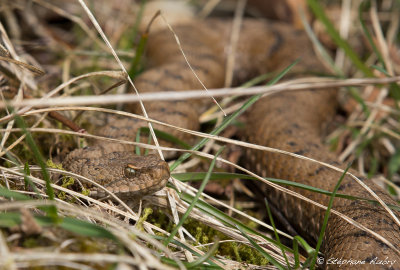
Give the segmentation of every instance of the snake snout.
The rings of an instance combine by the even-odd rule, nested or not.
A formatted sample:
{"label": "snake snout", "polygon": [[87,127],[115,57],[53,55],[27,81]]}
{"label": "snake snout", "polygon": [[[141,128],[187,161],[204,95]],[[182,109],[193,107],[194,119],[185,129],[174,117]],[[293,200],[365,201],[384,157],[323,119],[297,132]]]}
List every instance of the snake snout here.
{"label": "snake snout", "polygon": [[170,176],[170,172],[168,164],[164,161],[160,161],[154,169],[152,173],[153,180],[154,179],[158,179],[160,183],[166,184]]}

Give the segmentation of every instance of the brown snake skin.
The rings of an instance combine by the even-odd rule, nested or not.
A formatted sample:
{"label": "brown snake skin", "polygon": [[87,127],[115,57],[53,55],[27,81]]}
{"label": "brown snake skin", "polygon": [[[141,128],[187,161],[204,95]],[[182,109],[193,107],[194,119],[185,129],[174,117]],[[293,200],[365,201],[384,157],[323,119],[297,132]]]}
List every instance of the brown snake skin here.
{"label": "brown snake skin", "polygon": [[[320,131],[321,125],[334,114],[336,103],[336,90],[320,90],[278,94],[261,99],[251,108],[244,137],[249,142],[289,151],[342,167],[322,143]],[[353,219],[387,239],[397,250],[391,248],[368,233],[357,228],[334,214],[330,216],[322,250],[328,263],[324,266],[330,269],[339,268],[351,268],[350,264],[329,264],[329,259],[354,260],[366,261],[359,269],[400,269],[400,228],[383,208],[359,201],[346,200],[336,198],[334,204],[334,209]],[[245,20],[242,25],[236,58],[235,78],[239,82],[258,74],[282,69],[300,57],[302,61],[292,70],[293,74],[300,72],[320,72],[324,69],[313,54],[312,46],[303,32],[292,28],[288,25],[251,20]],[[226,47],[230,31],[230,23],[208,20],[185,25],[178,25],[174,27],[190,62],[198,75],[208,88],[223,87],[225,73]],[[166,30],[150,34],[147,51],[151,67],[134,81],[140,92],[161,91],[176,91],[202,88],[188,68],[171,33]],[[251,168],[260,175],[290,180],[332,191],[341,174],[320,165],[291,157],[253,150],[249,150],[246,159],[251,161]],[[309,203],[263,185],[266,197],[279,208],[300,234],[316,240],[321,226],[324,210]],[[176,101],[172,102],[148,102],[144,104],[150,117],[175,125],[195,130],[199,128],[198,115],[202,105],[198,102]],[[119,120],[113,119],[102,134],[109,137],[133,140],[138,126],[144,124],[134,120]],[[371,199],[371,195],[349,177],[345,178],[338,192]],[[80,161],[85,155],[83,151],[78,154],[71,154],[64,163],[68,170],[71,159],[84,167],[75,166],[74,170],[80,174],[90,160]],[[327,196],[294,188],[289,188],[325,206],[329,200]],[[369,180],[363,179],[364,183],[377,193],[386,203],[397,204],[388,195]],[[108,146],[106,152],[119,151],[127,146],[116,146],[109,151]],[[160,182],[165,185],[166,169],[165,164],[161,163],[164,179]],[[172,130],[167,131],[185,140],[185,136]],[[388,264],[378,265],[379,260],[385,260]],[[134,107],[130,110],[139,114],[138,109]],[[100,167],[107,168],[108,162]],[[89,172],[86,176],[94,176]]]}

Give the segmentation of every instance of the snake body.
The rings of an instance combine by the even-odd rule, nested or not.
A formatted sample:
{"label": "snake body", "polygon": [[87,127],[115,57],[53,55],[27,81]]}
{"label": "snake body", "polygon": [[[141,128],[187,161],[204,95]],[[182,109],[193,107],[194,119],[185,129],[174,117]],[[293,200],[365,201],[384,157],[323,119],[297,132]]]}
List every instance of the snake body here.
{"label": "snake body", "polygon": [[[321,142],[321,125],[334,114],[336,103],[336,90],[310,91],[279,94],[263,98],[254,105],[249,113],[244,139],[256,144],[277,148],[299,154],[342,167]],[[387,239],[394,247],[389,246],[370,234],[361,230],[334,214],[330,216],[323,244],[327,268],[337,268],[338,264],[329,264],[328,258],[365,261],[363,269],[371,268],[396,269],[400,268],[400,228],[383,208],[361,201],[354,201],[336,198],[333,208]],[[246,19],[241,26],[241,32],[237,47],[234,75],[239,82],[258,74],[282,69],[297,59],[302,59],[292,70],[293,74],[306,71],[319,72],[324,69],[313,53],[312,46],[303,32],[285,24]],[[199,77],[210,89],[224,86],[226,50],[231,28],[231,23],[219,21],[206,20],[201,22],[197,22],[174,26],[188,60]],[[189,89],[199,89],[201,86],[187,65],[172,34],[164,30],[150,34],[147,49],[150,68],[134,81],[140,92],[175,91],[183,91]],[[250,167],[261,176],[285,179],[332,191],[341,174],[315,163],[282,155],[252,150],[248,150],[246,159],[251,161]],[[286,217],[302,235],[308,235],[311,239],[316,240],[320,231],[323,218],[324,210],[312,204],[272,188],[263,186],[266,196],[281,209]],[[178,126],[195,130],[199,128],[198,114],[203,104],[197,102],[171,101],[166,102],[148,102],[144,104],[150,117]],[[65,167],[79,173],[86,169],[86,176],[94,178],[98,175],[98,167],[105,169],[99,174],[105,176],[110,164],[97,158],[96,169],[87,170],[87,165],[92,163],[93,158],[86,158],[85,149],[74,152],[64,161]],[[133,140],[138,126],[145,125],[135,120],[113,119],[101,134],[109,137]],[[346,176],[338,192],[365,198],[372,197],[353,180]],[[107,144],[102,146],[96,145],[94,149],[104,155],[123,155],[118,153],[127,150],[126,146],[111,146]],[[327,205],[329,196],[294,188],[289,188],[320,204]],[[361,180],[380,196],[386,203],[397,204],[388,195],[369,180]],[[150,188],[143,193],[151,192],[165,184],[168,175],[165,163],[156,163],[156,167],[161,167],[163,180],[158,181],[154,188]],[[187,139],[181,133],[161,127],[181,139]],[[377,260],[394,261],[394,264],[378,265],[373,263]],[[127,179],[124,174],[125,193],[129,195],[129,183],[131,179]],[[113,178],[113,181],[101,179],[107,183],[115,183],[108,188],[112,191],[119,179]],[[124,171],[128,163],[135,162],[131,160],[118,168],[119,172]],[[138,108],[133,107],[129,109],[137,114]],[[343,264],[341,268],[350,267],[350,264]],[[400,216],[396,210],[395,215]]]}

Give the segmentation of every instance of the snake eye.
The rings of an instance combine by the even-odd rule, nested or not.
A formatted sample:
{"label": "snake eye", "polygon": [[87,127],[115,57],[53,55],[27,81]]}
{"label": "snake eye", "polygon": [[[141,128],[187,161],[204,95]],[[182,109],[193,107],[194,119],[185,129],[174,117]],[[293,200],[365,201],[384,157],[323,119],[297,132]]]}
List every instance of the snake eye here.
{"label": "snake eye", "polygon": [[126,177],[131,178],[135,177],[135,176],[137,172],[137,168],[130,164],[128,164],[124,169],[124,173]]}

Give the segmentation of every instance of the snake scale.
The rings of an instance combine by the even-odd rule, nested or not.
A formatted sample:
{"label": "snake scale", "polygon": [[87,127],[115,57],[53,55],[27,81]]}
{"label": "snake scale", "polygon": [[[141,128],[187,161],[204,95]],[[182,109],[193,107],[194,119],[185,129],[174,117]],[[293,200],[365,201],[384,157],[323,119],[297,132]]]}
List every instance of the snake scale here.
{"label": "snake scale", "polygon": [[[249,113],[243,139],[256,144],[277,148],[323,161],[339,167],[344,168],[321,142],[321,125],[334,114],[336,103],[336,89],[281,93],[263,98],[254,104]],[[400,269],[400,228],[383,208],[363,201],[355,201],[336,198],[333,208],[387,239],[394,247],[390,247],[370,234],[357,228],[333,213],[330,216],[322,247],[325,257],[325,268],[351,268],[350,264],[329,264],[329,259],[364,261],[363,269]],[[234,78],[239,82],[258,74],[280,70],[299,58],[300,62],[292,69],[292,74],[325,70],[314,54],[311,43],[303,32],[283,23],[246,19],[242,23],[235,59]],[[168,165],[152,155],[150,159],[151,168],[142,167],[147,161],[136,164],[138,159],[123,145],[105,143],[84,149],[74,150],[64,161],[65,168],[99,181],[123,198],[147,194],[164,187],[169,175]],[[229,22],[210,19],[174,26],[187,57],[196,73],[209,89],[222,87],[224,83],[226,56],[231,26]],[[149,34],[147,53],[150,68],[134,80],[140,92],[181,91],[201,88],[200,84],[187,66],[172,34],[168,31],[163,30]],[[318,164],[284,155],[248,149],[246,155],[250,168],[260,175],[294,181],[326,190],[332,191],[341,174]],[[279,206],[285,216],[302,235],[308,235],[313,241],[317,239],[325,211],[321,208],[277,190],[263,185],[265,194],[271,202]],[[167,123],[194,130],[199,128],[198,115],[203,105],[196,101],[170,101],[166,102],[148,102],[144,104],[150,117]],[[145,124],[136,120],[114,119],[109,121],[105,130],[100,132],[104,136],[133,140],[137,129]],[[371,195],[347,175],[339,188],[340,193],[372,199]],[[326,206],[330,197],[296,188],[288,188]],[[367,179],[360,178],[387,203],[396,204],[386,193]],[[141,179],[140,185],[131,178],[146,175],[146,171],[150,172],[151,178]],[[182,133],[160,127],[181,139],[186,139]],[[137,107],[131,106],[130,111],[140,113]],[[385,260],[387,264],[379,265],[380,260]],[[108,170],[117,172],[110,176]],[[104,156],[110,159],[104,162]],[[399,218],[399,212],[394,211]]]}

